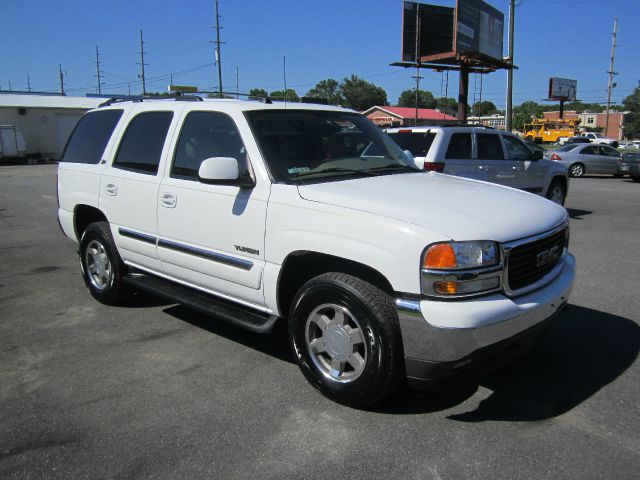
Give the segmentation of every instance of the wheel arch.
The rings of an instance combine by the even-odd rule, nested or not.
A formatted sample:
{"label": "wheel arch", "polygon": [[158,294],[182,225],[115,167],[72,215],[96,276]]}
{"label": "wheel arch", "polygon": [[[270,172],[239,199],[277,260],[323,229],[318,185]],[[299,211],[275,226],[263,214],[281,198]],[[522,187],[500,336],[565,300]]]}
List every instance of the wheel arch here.
{"label": "wheel arch", "polygon": [[74,209],[74,229],[77,241],[79,241],[84,231],[89,224],[99,221],[103,221],[108,222],[107,218],[103,212],[96,207],[84,204],[79,204]]}
{"label": "wheel arch", "polygon": [[297,251],[289,254],[285,259],[279,272],[277,288],[277,297],[278,309],[281,315],[286,318],[288,316],[292,300],[300,287],[310,279],[327,272],[338,272],[352,275],[368,282],[388,293],[393,294],[394,290],[388,279],[379,271],[369,266],[359,262],[323,253],[312,251]]}

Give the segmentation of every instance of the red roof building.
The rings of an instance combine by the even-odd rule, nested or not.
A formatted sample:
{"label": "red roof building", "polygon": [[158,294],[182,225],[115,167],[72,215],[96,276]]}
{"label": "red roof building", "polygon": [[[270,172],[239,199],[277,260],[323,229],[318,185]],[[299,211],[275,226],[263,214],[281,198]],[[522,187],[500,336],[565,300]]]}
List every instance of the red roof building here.
{"label": "red roof building", "polygon": [[[408,107],[375,106],[361,113],[377,125],[383,127],[408,126],[416,124],[416,109]],[[419,108],[417,125],[433,125],[456,122],[456,118],[434,109],[429,109]]]}

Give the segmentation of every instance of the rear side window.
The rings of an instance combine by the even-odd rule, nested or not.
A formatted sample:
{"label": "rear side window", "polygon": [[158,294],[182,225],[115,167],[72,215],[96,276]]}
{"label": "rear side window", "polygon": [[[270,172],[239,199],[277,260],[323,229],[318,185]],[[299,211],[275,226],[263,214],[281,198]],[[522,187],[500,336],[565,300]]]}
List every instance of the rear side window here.
{"label": "rear side window", "polygon": [[597,155],[598,153],[598,147],[596,146],[589,146],[587,147],[586,147],[579,153],[587,155],[588,154],[593,155]]}
{"label": "rear side window", "polygon": [[446,154],[446,159],[472,159],[471,147],[472,143],[470,133],[455,133],[451,135]]}
{"label": "rear side window", "polygon": [[435,137],[435,133],[429,132],[395,132],[388,135],[404,150],[409,150],[414,157],[425,157],[427,154],[432,144]]}
{"label": "rear side window", "polygon": [[504,154],[501,142],[499,136],[496,134],[478,134],[477,137],[478,159],[485,160],[504,160]]}
{"label": "rear side window", "polygon": [[121,142],[115,159],[113,163],[113,167],[156,175],[167,132],[173,116],[173,112],[145,112],[136,116],[129,124]]}
{"label": "rear side window", "polygon": [[85,115],[81,118],[67,143],[61,162],[72,163],[98,164],[102,158],[104,151],[111,136],[118,122],[122,115],[123,110],[106,110],[92,112]]}
{"label": "rear side window", "polygon": [[229,157],[237,159],[242,166],[246,162],[246,150],[234,121],[228,115],[217,112],[195,112],[189,113],[185,120],[176,149],[170,175],[173,177],[197,180],[198,169],[203,160],[213,157]]}

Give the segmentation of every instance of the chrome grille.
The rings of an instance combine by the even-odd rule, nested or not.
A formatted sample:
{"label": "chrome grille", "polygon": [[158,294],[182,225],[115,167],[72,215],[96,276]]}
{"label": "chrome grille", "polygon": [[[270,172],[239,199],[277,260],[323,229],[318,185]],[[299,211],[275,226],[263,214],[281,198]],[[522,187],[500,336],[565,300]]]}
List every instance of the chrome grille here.
{"label": "chrome grille", "polygon": [[567,227],[540,239],[514,247],[510,250],[508,258],[508,273],[507,277],[509,289],[515,291],[531,285],[540,280],[546,275],[553,270],[562,257],[567,240]]}

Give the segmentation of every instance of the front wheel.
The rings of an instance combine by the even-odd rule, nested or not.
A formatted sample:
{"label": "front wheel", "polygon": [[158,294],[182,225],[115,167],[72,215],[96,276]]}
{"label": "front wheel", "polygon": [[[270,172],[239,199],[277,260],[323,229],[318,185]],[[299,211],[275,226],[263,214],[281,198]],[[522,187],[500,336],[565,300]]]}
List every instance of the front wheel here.
{"label": "front wheel", "polygon": [[314,278],[302,286],[293,301],[289,322],[290,343],[299,367],[309,383],[330,399],[349,406],[360,408],[372,405],[391,394],[402,381],[404,357],[397,315],[392,299],[387,293],[356,277],[341,273],[327,273]]}
{"label": "front wheel", "polygon": [[126,269],[117,251],[109,226],[108,222],[96,222],[89,225],[82,234],[79,251],[83,277],[92,296],[102,303],[110,305],[120,304],[128,297],[129,289],[122,279]]}
{"label": "front wheel", "polygon": [[573,163],[569,168],[569,174],[573,177],[577,177],[575,178],[581,177],[584,175],[585,171],[584,165],[580,163]]}
{"label": "front wheel", "polygon": [[549,188],[547,193],[546,198],[555,203],[562,206],[564,205],[566,193],[563,185],[560,180],[555,179],[551,184]]}

